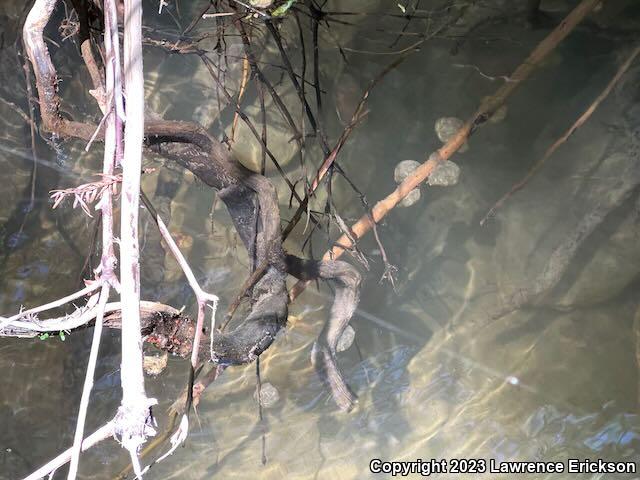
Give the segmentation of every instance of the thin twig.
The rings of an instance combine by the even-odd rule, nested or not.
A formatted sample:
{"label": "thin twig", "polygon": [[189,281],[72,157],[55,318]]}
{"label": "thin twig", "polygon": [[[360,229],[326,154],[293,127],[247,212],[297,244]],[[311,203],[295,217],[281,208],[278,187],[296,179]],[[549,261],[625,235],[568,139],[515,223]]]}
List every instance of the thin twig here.
{"label": "thin twig", "polygon": [[[70,448],[59,455],[40,468],[23,479],[24,480],[39,480],[55,471],[67,463],[71,458],[73,450],[74,449]],[[101,441],[111,437],[114,435],[114,421],[111,421],[101,427],[83,440],[81,445],[82,451],[86,451]]]}
{"label": "thin twig", "polygon": [[409,55],[405,55],[392,62],[375,77],[371,82],[368,87],[363,93],[360,100],[353,113],[350,122],[344,129],[335,145],[325,159],[315,175],[306,196],[296,211],[283,232],[283,239],[286,239],[308,207],[310,198],[316,190],[327,173],[336,160],[342,148],[359,122],[363,119],[364,106],[371,92],[380,81],[391,71],[400,65]]}
{"label": "thin twig", "polygon": [[[246,91],[246,87],[248,82],[250,69],[248,61],[245,54],[242,60],[242,76],[238,96],[237,105],[240,106],[242,102],[244,95]],[[233,118],[232,125],[230,142],[233,143],[235,139],[235,134],[237,126],[239,116],[238,111],[236,111]]]}
{"label": "thin twig", "polygon": [[71,461],[67,478],[73,480],[76,478],[80,454],[82,450],[84,434],[84,429],[91,391],[93,387],[98,354],[102,331],[105,308],[108,299],[110,287],[107,283],[103,283],[98,306],[98,311],[94,328],[91,348],[81,398],[72,451]]}
{"label": "thin twig", "polygon": [[260,366],[260,359],[259,355],[256,359],[256,393],[258,408],[258,421],[261,427],[261,450],[262,448],[261,461],[262,465],[266,465],[267,461],[266,452],[266,429],[264,424],[263,411],[263,405],[261,393],[262,391],[262,386]]}
{"label": "thin twig", "polygon": [[[217,296],[204,291],[201,287],[187,261],[172,237],[168,229],[159,215],[145,194],[141,191],[141,198],[146,207],[149,211],[157,225],[163,239],[184,273],[190,286],[194,292],[197,302],[198,308],[198,312],[191,355],[191,360],[189,380],[187,388],[189,393],[192,391],[195,372],[198,366],[199,349],[204,328],[205,310],[208,302],[211,302],[211,314],[210,341],[213,342],[213,337],[215,330],[215,316],[219,300]],[[187,436],[189,427],[188,416],[191,405],[191,397],[189,394],[186,408],[178,428],[171,440],[174,447],[184,442]]]}
{"label": "thin twig", "polygon": [[0,329],[13,322],[29,316],[32,316],[38,313],[65,305],[73,300],[84,296],[96,290],[101,287],[100,282],[92,282],[84,288],[67,296],[37,307],[19,312],[19,313],[7,318],[0,317]]}

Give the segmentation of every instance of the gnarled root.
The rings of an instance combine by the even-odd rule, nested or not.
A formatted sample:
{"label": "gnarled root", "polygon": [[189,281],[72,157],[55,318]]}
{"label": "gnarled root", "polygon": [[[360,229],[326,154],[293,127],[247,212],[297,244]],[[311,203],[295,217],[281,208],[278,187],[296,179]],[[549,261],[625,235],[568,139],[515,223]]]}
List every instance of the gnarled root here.
{"label": "gnarled root", "polygon": [[339,340],[357,307],[360,295],[361,275],[351,264],[343,261],[317,261],[301,259],[292,255],[287,255],[286,259],[288,272],[301,280],[311,280],[319,278],[332,281],[335,287],[335,298],[328,319],[312,349],[311,360],[319,376],[330,389],[334,399],[340,409],[344,411],[350,411],[357,402],[357,396],[347,384],[336,362],[336,349]]}
{"label": "gnarled root", "polygon": [[[271,345],[277,333],[286,324],[288,299],[285,281],[287,270],[302,279],[322,278],[333,281],[336,286],[336,296],[329,319],[313,349],[312,360],[321,378],[329,385],[340,408],[350,410],[357,398],[349,388],[336,365],[335,358],[337,341],[349,322],[359,300],[360,274],[346,262],[329,261],[325,262],[304,261],[290,256],[286,262],[282,242],[279,209],[275,189],[268,179],[245,168],[233,158],[226,148],[199,125],[190,122],[168,121],[153,117],[145,119],[145,141],[147,146],[163,156],[172,159],[191,171],[205,183],[219,191],[220,197],[228,209],[237,230],[249,254],[251,273],[265,264],[264,273],[247,292],[250,299],[250,313],[235,329],[227,333],[213,333],[211,359],[222,366],[251,362]],[[56,88],[56,72],[43,39],[43,32],[57,0],[39,0],[38,7],[43,10],[42,21],[25,30],[26,50],[33,65],[40,102],[43,130],[60,136],[100,141],[104,138],[103,127],[62,118],[59,111],[60,100]],[[172,342],[164,346],[183,355],[189,342]],[[184,323],[181,328],[188,330],[192,324]],[[159,335],[162,341],[175,336]]]}

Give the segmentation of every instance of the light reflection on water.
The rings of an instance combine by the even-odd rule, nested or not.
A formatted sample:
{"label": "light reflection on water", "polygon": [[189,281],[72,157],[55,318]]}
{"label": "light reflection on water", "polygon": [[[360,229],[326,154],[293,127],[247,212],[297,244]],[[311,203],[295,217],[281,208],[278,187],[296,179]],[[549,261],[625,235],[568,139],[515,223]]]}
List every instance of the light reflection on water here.
{"label": "light reflection on water", "polygon": [[[332,293],[327,287],[305,292],[292,308],[291,325],[261,360],[263,380],[279,389],[280,399],[259,424],[254,396],[255,366],[230,369],[207,392],[200,404],[187,445],[151,471],[149,478],[369,478],[369,459],[490,458],[497,460],[638,459],[640,425],[637,413],[637,381],[632,324],[637,301],[638,221],[633,219],[634,198],[615,211],[575,260],[566,282],[548,303],[487,323],[483,321],[509,290],[520,288],[540,270],[553,247],[596,202],[594,179],[616,176],[616,172],[600,172],[597,166],[618,147],[613,127],[632,98],[620,90],[557,156],[558,168],[544,171],[485,228],[476,225],[490,203],[511,186],[599,92],[617,63],[617,42],[581,32],[566,40],[552,65],[540,70],[510,103],[507,121],[481,129],[470,141],[470,151],[456,157],[463,171],[459,186],[422,189],[422,198],[413,208],[394,211],[379,230],[390,259],[399,269],[397,294],[386,284],[378,284],[382,265],[371,238],[362,243],[373,260],[354,321],[357,344],[339,356],[339,364],[361,400],[354,413],[340,414],[310,365],[309,351],[326,317]],[[518,45],[487,42],[468,43],[453,62],[448,41],[435,40],[389,76],[371,94],[368,117],[341,153],[342,165],[373,202],[393,187],[393,168],[401,159],[419,159],[438,145],[432,126],[439,116],[467,116],[481,97],[495,90],[496,83],[452,64],[477,64],[496,75],[509,73],[545,33],[502,25],[504,37],[518,33]],[[0,166],[13,181],[0,184],[3,270],[0,294],[2,312],[52,299],[74,288],[91,233],[90,223],[77,211],[48,212],[47,190],[89,180],[99,164],[100,149],[84,154],[81,145],[67,145],[64,165],[45,142],[38,140],[42,186],[33,212],[15,212],[12,202],[27,198],[30,167],[29,130],[17,116],[4,127]],[[91,332],[77,332],[64,342],[0,340],[0,367],[5,374],[0,391],[0,478],[18,478],[70,444]],[[173,229],[184,233],[189,257],[206,288],[229,300],[244,281],[246,258],[220,206],[215,210],[213,233],[209,219],[212,192],[184,176],[171,205]],[[119,402],[118,337],[112,332],[105,334],[88,431],[110,417]],[[187,72],[171,72],[156,50],[148,61],[149,76],[157,87],[148,101],[161,106],[183,92],[188,101],[170,106],[171,116],[192,118],[200,93],[190,90]],[[147,379],[148,393],[161,401],[155,413],[162,427],[165,411],[186,383],[187,364],[172,358],[162,376]],[[115,444],[104,444],[85,456],[80,467],[85,478],[105,478],[118,472],[126,458]],[[161,283],[145,286],[146,297],[193,309],[193,298],[170,262],[159,260],[169,271]],[[372,56],[352,56],[353,64],[340,73],[346,87],[357,90],[382,68],[387,60]],[[345,184],[337,179],[334,191],[346,219],[362,213]],[[327,73],[327,98],[350,99],[359,92],[343,92]],[[352,40],[350,31],[336,30],[340,40],[371,50],[370,39]],[[22,84],[13,63],[3,62],[2,77]],[[338,132],[342,126],[333,111],[325,113],[328,130]],[[637,478],[562,474],[529,478]],[[328,49],[322,56],[329,71],[339,62]],[[157,253],[151,230],[142,255]],[[266,431],[266,466],[261,465],[261,434]],[[2,95],[24,107],[25,103],[3,86]],[[437,478],[494,478],[488,475],[443,475]],[[157,176],[149,176],[144,187],[154,191]],[[326,240],[319,234],[315,240],[316,255]],[[287,247],[297,249],[301,232]],[[637,69],[631,71],[633,85],[640,79]],[[288,197],[275,176],[281,198]],[[290,217],[283,199],[283,217]],[[290,140],[273,135],[272,142]],[[68,235],[59,230],[69,222]],[[206,79],[199,69],[192,76]]]}

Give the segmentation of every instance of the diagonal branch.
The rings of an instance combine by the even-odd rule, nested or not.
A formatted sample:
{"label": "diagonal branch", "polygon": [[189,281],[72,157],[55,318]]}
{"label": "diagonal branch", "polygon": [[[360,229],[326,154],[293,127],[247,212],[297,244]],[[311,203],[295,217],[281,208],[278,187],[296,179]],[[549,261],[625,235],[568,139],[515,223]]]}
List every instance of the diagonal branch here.
{"label": "diagonal branch", "polygon": [[[356,241],[368,232],[381,220],[404,198],[421,183],[425,181],[438,165],[448,159],[465,143],[467,139],[475,130],[489,119],[493,114],[517,88],[523,81],[527,79],[537,66],[585,17],[599,2],[599,0],[583,0],[546,38],[545,37],[510,77],[515,81],[505,83],[494,95],[485,99],[477,110],[448,142],[435,152],[397,187],[394,191],[376,204],[369,215],[362,216],[351,228],[351,233]],[[343,234],[322,258],[326,260],[338,258],[347,250],[354,246],[354,242],[347,236]],[[308,285],[309,281],[298,281],[290,291],[290,299],[296,298]]]}

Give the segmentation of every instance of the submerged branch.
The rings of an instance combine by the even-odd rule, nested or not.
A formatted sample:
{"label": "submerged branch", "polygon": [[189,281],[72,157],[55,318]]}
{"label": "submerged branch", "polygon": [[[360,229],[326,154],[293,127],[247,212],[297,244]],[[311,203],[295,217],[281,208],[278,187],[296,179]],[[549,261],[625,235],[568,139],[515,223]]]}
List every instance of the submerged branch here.
{"label": "submerged branch", "polygon": [[[376,204],[369,215],[362,216],[351,228],[351,234],[356,241],[364,235],[415,188],[427,179],[439,164],[447,160],[465,143],[467,139],[475,130],[489,119],[493,114],[517,88],[523,81],[527,79],[537,66],[585,17],[599,2],[599,0],[583,0],[531,53],[513,73],[510,77],[513,81],[507,82],[492,96],[485,99],[477,110],[448,142],[439,149],[431,154],[428,159],[415,170],[391,193]],[[328,260],[338,258],[347,250],[354,246],[354,242],[347,235],[343,234],[331,249],[324,254],[323,259]],[[298,281],[290,291],[290,298],[294,299],[307,287],[309,281]]]}
{"label": "submerged branch", "polygon": [[[57,469],[63,466],[70,461],[73,451],[72,447],[59,455],[55,458],[26,477],[22,480],[39,480],[44,477],[52,475]],[[114,421],[111,421],[101,427],[82,441],[81,448],[82,451],[86,451],[102,441],[113,436],[114,434]]]}

